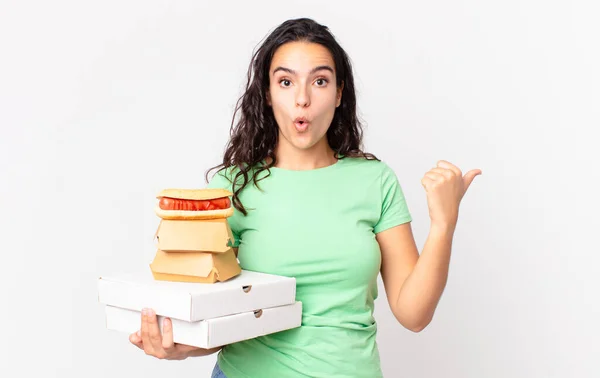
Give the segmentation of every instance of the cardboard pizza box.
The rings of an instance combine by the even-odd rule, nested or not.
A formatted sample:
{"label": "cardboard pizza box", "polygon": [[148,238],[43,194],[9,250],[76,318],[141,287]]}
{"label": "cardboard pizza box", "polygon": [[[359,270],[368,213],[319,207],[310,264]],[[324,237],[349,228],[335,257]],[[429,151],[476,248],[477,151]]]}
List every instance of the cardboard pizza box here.
{"label": "cardboard pizza box", "polygon": [[204,283],[176,282],[155,280],[150,270],[141,270],[136,272],[103,276],[98,279],[98,301],[102,304],[136,311],[140,311],[145,308],[151,308],[159,315],[191,322],[256,310],[292,304],[296,302],[296,278],[243,270],[240,274],[226,281],[208,284]]}
{"label": "cardboard pizza box", "polygon": [[[296,302],[288,305],[267,308],[193,322],[189,322],[184,320],[172,319],[172,329],[174,342],[208,349],[287,330],[300,327],[302,318],[302,302]],[[141,312],[110,306],[105,307],[107,329],[123,332],[130,334],[137,332],[141,325]],[[158,316],[158,323],[161,334],[164,316]]]}

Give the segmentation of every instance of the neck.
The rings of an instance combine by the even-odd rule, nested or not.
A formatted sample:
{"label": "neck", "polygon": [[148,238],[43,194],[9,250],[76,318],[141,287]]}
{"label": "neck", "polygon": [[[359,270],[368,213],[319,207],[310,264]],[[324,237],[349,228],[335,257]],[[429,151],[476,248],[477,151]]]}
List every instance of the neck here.
{"label": "neck", "polygon": [[291,170],[308,170],[321,168],[329,166],[337,162],[333,151],[327,142],[325,137],[321,143],[318,143],[310,149],[298,149],[286,143],[287,144],[278,143],[275,150],[275,154],[277,161],[275,166],[279,168]]}

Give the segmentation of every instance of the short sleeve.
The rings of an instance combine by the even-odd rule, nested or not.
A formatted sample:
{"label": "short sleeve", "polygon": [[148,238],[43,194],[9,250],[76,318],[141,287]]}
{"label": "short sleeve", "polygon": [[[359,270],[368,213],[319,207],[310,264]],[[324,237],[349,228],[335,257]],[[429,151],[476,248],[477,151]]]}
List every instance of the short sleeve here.
{"label": "short sleeve", "polygon": [[413,221],[409,211],[403,191],[396,175],[392,169],[385,164],[380,179],[381,189],[381,214],[379,219],[374,228],[374,232],[378,233],[398,225]]}
{"label": "short sleeve", "polygon": [[[221,170],[214,174],[214,175],[209,181],[207,188],[213,189],[218,188],[225,189],[232,192],[232,181],[229,177],[230,171],[228,170]],[[237,215],[238,213],[237,209],[234,208],[234,214],[228,218],[228,222],[232,231],[234,238],[233,247],[235,248],[239,247],[240,243],[240,229]]]}

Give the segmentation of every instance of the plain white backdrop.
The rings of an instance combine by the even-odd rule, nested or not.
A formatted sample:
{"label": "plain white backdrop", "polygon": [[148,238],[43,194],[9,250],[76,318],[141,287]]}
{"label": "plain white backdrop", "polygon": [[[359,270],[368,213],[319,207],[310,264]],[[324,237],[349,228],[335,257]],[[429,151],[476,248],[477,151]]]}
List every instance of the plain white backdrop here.
{"label": "plain white backdrop", "polygon": [[450,160],[464,170],[482,169],[463,201],[453,249],[448,283],[432,324],[417,335],[402,328],[391,315],[381,284],[376,310],[384,376],[417,378],[598,377],[599,280],[598,128],[600,124],[600,89],[599,6],[592,1],[447,1],[353,2],[297,1],[232,2],[120,1],[1,1],[0,10],[0,229],[2,256],[0,280],[1,308],[0,377],[209,377],[216,356],[173,362],[154,360],[128,343],[127,335],[105,330],[103,308],[97,301],[96,280],[100,274],[146,268],[155,252],[152,238],[159,220],[154,214],[155,194],[164,187],[203,187],[205,171],[219,162],[227,139],[235,102],[242,92],[252,51],[267,33],[286,19],[307,16],[329,26],[354,63],[360,115],[366,124],[365,147],[392,166],[399,177],[414,218],[413,227],[418,246],[422,249],[429,227],[426,198],[419,180],[440,159]]}

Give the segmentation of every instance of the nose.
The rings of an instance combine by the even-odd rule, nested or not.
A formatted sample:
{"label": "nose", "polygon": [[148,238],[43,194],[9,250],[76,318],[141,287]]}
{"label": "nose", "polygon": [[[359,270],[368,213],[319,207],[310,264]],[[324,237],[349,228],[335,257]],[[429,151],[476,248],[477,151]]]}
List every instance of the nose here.
{"label": "nose", "polygon": [[296,102],[297,106],[302,107],[306,107],[310,105],[310,97],[307,88],[300,86],[296,94]]}

